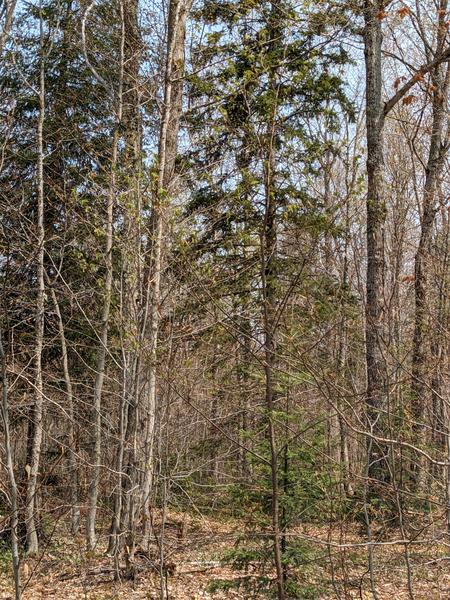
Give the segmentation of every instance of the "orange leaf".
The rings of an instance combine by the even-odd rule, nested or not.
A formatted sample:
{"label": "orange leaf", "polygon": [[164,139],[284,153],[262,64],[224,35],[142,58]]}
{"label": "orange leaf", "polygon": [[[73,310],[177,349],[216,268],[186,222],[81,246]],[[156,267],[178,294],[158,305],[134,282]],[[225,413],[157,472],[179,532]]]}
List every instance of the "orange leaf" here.
{"label": "orange leaf", "polygon": [[402,19],[410,15],[412,11],[411,10],[409,7],[404,6],[397,10],[397,13]]}
{"label": "orange leaf", "polygon": [[394,89],[396,89],[397,90],[401,83],[406,80],[406,77],[402,76],[396,79],[393,85]]}
{"label": "orange leaf", "polygon": [[415,102],[416,98],[414,95],[408,95],[403,99],[402,103],[407,106]]}
{"label": "orange leaf", "polygon": [[388,16],[388,13],[382,10],[378,12],[376,16],[378,20],[382,20]]}

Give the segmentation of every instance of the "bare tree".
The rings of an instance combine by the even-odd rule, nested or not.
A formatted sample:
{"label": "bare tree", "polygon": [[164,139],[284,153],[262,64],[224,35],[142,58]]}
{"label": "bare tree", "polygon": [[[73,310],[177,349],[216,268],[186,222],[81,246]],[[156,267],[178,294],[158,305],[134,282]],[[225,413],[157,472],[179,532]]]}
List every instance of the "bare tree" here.
{"label": "bare tree", "polygon": [[38,553],[39,547],[36,510],[37,498],[36,499],[43,433],[43,411],[44,405],[42,363],[42,355],[44,336],[45,304],[44,253],[45,232],[44,221],[44,148],[43,132],[45,117],[45,60],[43,12],[42,5],[40,5],[39,21],[40,39],[40,50],[39,87],[38,91],[39,101],[39,107],[37,131],[37,218],[36,237],[37,257],[36,261],[37,279],[36,322],[36,338],[34,356],[35,369],[34,373],[35,381],[35,400],[31,416],[31,429],[32,433],[30,463],[27,467],[28,479],[25,508],[27,536],[27,551],[32,556]]}
{"label": "bare tree", "polygon": [[110,324],[110,316],[113,282],[113,262],[112,257],[114,237],[114,209],[117,192],[117,173],[119,130],[122,121],[123,101],[124,22],[123,15],[123,7],[120,3],[121,33],[120,40],[118,88],[116,93],[113,92],[89,60],[85,34],[86,20],[95,3],[94,0],[85,11],[82,24],[83,49],[86,61],[97,80],[104,85],[113,101],[114,109],[114,128],[111,138],[112,145],[109,178],[109,186],[107,194],[105,244],[105,269],[104,296],[102,309],[98,351],[96,361],[93,403],[94,421],[94,430],[93,471],[89,489],[89,508],[86,523],[86,532],[87,548],[94,549],[96,542],[95,526],[101,467],[102,447],[102,396],[108,350],[108,335]]}
{"label": "bare tree", "polygon": [[[439,206],[439,190],[445,159],[450,148],[450,130],[448,126],[448,93],[450,81],[450,68],[448,64],[437,63],[430,71],[432,106],[432,122],[428,156],[425,167],[425,180],[423,196],[420,239],[415,258],[415,317],[412,362],[412,410],[417,444],[425,443],[424,416],[427,403],[428,391],[432,386],[432,381],[428,375],[430,354],[428,350],[430,339],[427,333],[427,323],[430,306],[429,299],[429,257],[431,250],[433,227]],[[422,39],[428,62],[435,62],[444,53],[447,35],[445,22],[448,6],[448,0],[440,0],[437,10],[436,21],[436,40],[433,48],[426,38],[425,30],[421,28]],[[424,467],[422,459],[416,470],[416,480],[419,488],[424,486]]]}
{"label": "bare tree", "polygon": [[68,349],[63,319],[54,286],[48,285],[58,323],[58,330],[60,339],[62,364],[67,396],[69,439],[69,465],[71,480],[70,498],[71,500],[71,530],[73,534],[78,534],[80,526],[80,505],[78,483],[78,469],[75,436],[75,427],[74,398],[72,380],[70,373],[68,355]]}
{"label": "bare tree", "polygon": [[142,42],[140,38],[138,0],[125,0],[123,4],[124,68],[122,129],[124,133],[124,150],[121,164],[123,175],[121,183],[122,210],[124,223],[122,244],[120,248],[122,257],[123,271],[121,288],[122,388],[119,412],[119,444],[117,450],[116,467],[118,478],[109,546],[110,553],[117,553],[125,541],[131,557],[134,546],[138,488],[136,484],[137,453],[136,442],[140,392],[140,377],[139,368],[142,358],[142,342],[139,329],[141,312],[142,289],[142,194],[141,190],[142,168],[142,132],[141,99],[142,90],[140,70],[141,66]]}
{"label": "bare tree", "polygon": [[[150,238],[150,256],[147,274],[149,285],[148,348],[148,371],[143,409],[142,427],[144,443],[143,460],[143,479],[141,489],[142,512],[148,519],[152,486],[153,462],[153,450],[157,401],[157,353],[160,316],[161,280],[163,269],[163,241],[166,229],[168,212],[168,201],[175,190],[175,162],[178,144],[178,134],[182,104],[186,19],[192,4],[191,0],[170,0],[167,30],[167,51],[164,84],[164,98],[161,110],[161,118],[157,164],[157,181],[153,197],[152,216]],[[145,323],[144,330],[148,331]]]}
{"label": "bare tree", "polygon": [[367,400],[369,428],[371,435],[369,439],[369,478],[375,483],[388,484],[391,478],[388,461],[389,446],[384,445],[377,441],[377,437],[383,437],[383,421],[388,410],[388,385],[387,368],[384,343],[384,324],[385,248],[384,233],[386,217],[386,193],[384,179],[384,150],[383,135],[386,118],[392,110],[426,74],[450,59],[450,47],[446,47],[442,38],[437,52],[411,74],[404,84],[398,87],[394,95],[383,103],[383,65],[382,50],[383,36],[382,25],[388,3],[383,0],[366,0],[363,7],[366,84],[367,167],[367,269],[366,292],[366,323],[365,330],[366,338]]}

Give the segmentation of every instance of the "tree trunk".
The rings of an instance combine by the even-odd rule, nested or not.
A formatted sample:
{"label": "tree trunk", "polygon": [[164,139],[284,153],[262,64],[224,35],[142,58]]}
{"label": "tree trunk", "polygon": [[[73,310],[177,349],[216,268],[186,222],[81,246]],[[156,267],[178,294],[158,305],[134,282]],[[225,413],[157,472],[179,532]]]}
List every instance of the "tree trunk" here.
{"label": "tree trunk", "polygon": [[118,158],[119,129],[122,121],[123,54],[123,24],[121,37],[119,86],[115,105],[115,124],[112,139],[112,147],[106,217],[105,263],[106,273],[104,287],[104,293],[98,351],[97,355],[93,402],[94,422],[94,448],[92,456],[93,470],[89,488],[89,505],[86,523],[86,537],[87,547],[90,551],[95,547],[96,541],[95,525],[100,476],[102,445],[102,396],[106,362],[111,302],[113,279],[113,271],[112,254],[114,234],[113,230],[114,206],[117,189],[116,180],[116,174]]}
{"label": "tree trunk", "polygon": [[[429,390],[432,382],[428,374],[430,370],[430,355],[429,350],[430,338],[427,334],[429,310],[429,284],[428,280],[429,260],[435,216],[438,209],[437,194],[446,156],[449,148],[449,140],[444,140],[444,132],[447,119],[447,105],[450,76],[450,69],[448,65],[439,64],[430,72],[433,85],[432,100],[432,128],[425,174],[420,240],[415,257],[415,313],[412,364],[412,380],[411,384],[413,425],[417,443],[421,445],[426,442],[425,436],[424,419],[425,409],[430,400]],[[441,0],[438,15],[438,34],[435,58],[441,55],[444,48],[446,35],[445,18],[448,0]],[[425,482],[423,478],[425,466],[421,456],[414,470],[415,483],[421,488]]]}
{"label": "tree trunk", "polygon": [[13,452],[10,429],[8,398],[8,379],[6,355],[1,330],[0,332],[0,353],[2,385],[1,413],[4,430],[4,445],[6,456],[6,468],[8,475],[11,503],[11,516],[10,520],[11,538],[12,562],[15,591],[15,600],[21,600],[22,594],[22,590],[20,572],[20,561],[18,531],[19,516],[18,501],[18,492],[14,469]]}
{"label": "tree trunk", "polygon": [[[148,352],[149,361],[146,394],[143,409],[142,427],[144,443],[143,460],[143,477],[141,491],[142,512],[146,523],[148,523],[153,472],[153,453],[157,400],[157,355],[160,314],[161,279],[163,267],[162,249],[166,223],[168,199],[174,193],[175,160],[177,154],[179,125],[182,106],[184,63],[184,49],[186,20],[191,4],[191,0],[171,0],[169,8],[164,99],[162,110],[159,143],[157,184],[153,200],[150,260],[148,277],[150,302],[148,332],[149,343]],[[146,539],[149,533],[147,525]]]}
{"label": "tree trunk", "polygon": [[102,419],[101,415],[102,407],[102,395],[106,361],[112,286],[112,256],[113,234],[113,210],[115,191],[115,167],[117,151],[117,134],[114,134],[113,162],[111,177],[111,188],[108,196],[107,211],[105,258],[106,268],[106,274],[104,288],[104,296],[101,323],[100,340],[96,364],[96,374],[94,388],[93,406],[94,416],[94,449],[92,457],[93,471],[89,489],[89,508],[86,523],[87,546],[90,551],[95,547],[96,541],[95,526],[100,475],[102,440]]}
{"label": "tree trunk", "polygon": [[43,394],[42,357],[44,330],[44,309],[45,293],[44,270],[44,243],[45,239],[44,220],[44,188],[43,165],[44,158],[43,131],[45,116],[45,72],[43,14],[41,9],[40,20],[40,60],[39,83],[39,110],[37,136],[37,231],[36,239],[37,253],[37,286],[36,316],[35,375],[35,400],[31,417],[33,423],[31,444],[30,463],[27,467],[28,479],[26,498],[25,517],[27,537],[27,551],[30,556],[38,555],[39,547],[36,518],[36,497],[43,433]]}
{"label": "tree trunk", "polygon": [[[264,219],[261,240],[261,264],[264,340],[265,403],[267,412],[271,473],[271,508],[274,564],[275,563],[278,600],[285,600],[285,583],[286,575],[282,559],[281,519],[279,497],[279,478],[277,437],[274,420],[276,393],[275,373],[277,361],[276,349],[277,309],[277,213],[275,170],[275,152],[276,120],[279,88],[276,76],[276,66],[272,64],[269,73],[269,87],[273,94],[273,105],[269,110],[266,129],[266,147],[262,149],[264,158],[264,188],[265,198]],[[270,47],[272,52],[281,39],[281,33],[279,25],[280,14],[276,4],[272,2],[268,27],[269,31]]]}
{"label": "tree trunk", "polygon": [[269,147],[265,167],[265,204],[264,227],[262,234],[262,261],[264,343],[265,359],[264,365],[265,379],[265,399],[268,422],[268,436],[270,448],[272,510],[272,527],[274,558],[277,576],[278,600],[284,600],[285,596],[284,585],[285,576],[282,561],[280,522],[278,467],[278,455],[274,420],[275,398],[275,390],[274,373],[276,366],[276,342],[275,338],[276,326],[276,262],[277,240],[276,205],[274,183],[274,121],[269,129],[270,135]]}
{"label": "tree trunk", "polygon": [[15,8],[17,0],[5,0],[5,7],[3,10],[5,14],[4,24],[2,30],[0,34],[0,56],[3,52],[3,50],[10,33],[12,27]]}
{"label": "tree trunk", "polygon": [[71,532],[76,535],[79,531],[80,523],[80,508],[78,488],[78,471],[76,447],[75,422],[73,388],[69,368],[67,344],[62,316],[54,287],[50,287],[50,291],[58,323],[58,327],[61,349],[64,379],[66,388],[69,423],[68,425],[69,429],[69,468],[71,483],[70,495],[71,501]]}
{"label": "tree trunk", "polygon": [[[366,337],[367,401],[367,415],[369,431],[373,436],[383,435],[385,416],[387,409],[387,379],[385,358],[383,354],[384,280],[385,263],[384,250],[384,234],[386,211],[384,192],[383,169],[384,164],[383,147],[384,107],[382,101],[382,32],[379,14],[383,7],[383,2],[366,0],[364,13],[365,23],[364,33],[366,80],[367,171],[367,269],[366,292],[366,320],[365,331]],[[390,479],[388,463],[388,447],[374,440],[369,440],[368,452],[369,497],[379,494],[379,484],[388,484]]]}
{"label": "tree trunk", "polygon": [[[123,0],[122,6],[123,14],[124,69],[123,78],[123,108],[122,129],[124,133],[124,152],[122,160],[124,199],[123,210],[124,230],[121,250],[123,258],[122,291],[122,391],[119,418],[119,445],[116,458],[116,469],[118,474],[117,489],[114,500],[114,507],[109,548],[110,553],[117,553],[126,541],[131,556],[133,552],[135,535],[136,479],[137,458],[136,453],[136,423],[139,399],[139,365],[141,361],[142,343],[139,333],[139,303],[141,299],[141,234],[140,217],[141,213],[142,133],[140,98],[140,74],[142,43],[140,37],[138,18],[138,0]],[[120,536],[126,530],[126,536]]]}

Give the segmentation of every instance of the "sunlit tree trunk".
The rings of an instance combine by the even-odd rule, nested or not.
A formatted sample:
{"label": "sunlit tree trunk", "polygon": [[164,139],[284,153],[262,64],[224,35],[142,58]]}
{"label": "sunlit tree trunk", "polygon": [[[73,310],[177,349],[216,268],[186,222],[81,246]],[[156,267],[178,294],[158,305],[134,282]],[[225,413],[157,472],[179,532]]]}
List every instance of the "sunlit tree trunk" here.
{"label": "sunlit tree trunk", "polygon": [[39,81],[39,107],[37,133],[37,221],[36,236],[37,258],[36,270],[37,284],[36,317],[35,334],[36,338],[34,354],[35,376],[34,404],[31,415],[32,423],[31,430],[32,434],[30,460],[27,470],[28,479],[26,497],[25,517],[27,536],[27,551],[30,556],[37,555],[39,548],[38,535],[37,530],[36,499],[43,433],[43,393],[42,356],[44,332],[45,289],[44,274],[44,244],[45,240],[44,217],[44,175],[43,171],[44,157],[44,147],[43,132],[45,117],[45,71],[44,28],[42,8],[40,6],[40,58]]}
{"label": "sunlit tree trunk", "polygon": [[93,394],[94,447],[92,455],[92,473],[89,488],[89,504],[86,522],[86,540],[88,549],[94,549],[96,542],[96,535],[95,528],[101,468],[102,446],[102,396],[108,350],[108,339],[113,280],[113,265],[112,256],[114,236],[114,208],[117,191],[117,175],[119,132],[122,120],[123,100],[122,96],[123,88],[123,61],[124,51],[123,14],[121,9],[121,29],[119,63],[119,75],[118,90],[114,101],[115,123],[112,140],[111,160],[109,178],[109,187],[107,195],[104,258],[106,272],[105,276],[103,294],[103,304],[101,314],[101,321],[95,371],[94,396]]}
{"label": "sunlit tree trunk", "polygon": [[142,130],[140,100],[141,87],[140,82],[140,75],[142,44],[140,37],[137,0],[123,0],[124,53],[123,113],[122,126],[124,141],[124,148],[121,166],[122,207],[124,226],[123,238],[121,243],[122,265],[121,305],[122,389],[119,411],[119,443],[116,456],[116,468],[118,475],[109,548],[110,553],[118,552],[125,542],[131,558],[134,549],[135,532],[136,492],[137,446],[136,439],[140,392],[139,385],[139,365],[142,359],[142,345],[139,333],[139,310],[141,298],[141,210]]}
{"label": "sunlit tree trunk", "polygon": [[[448,119],[448,92],[450,80],[450,67],[446,64],[439,64],[430,72],[433,89],[432,94],[432,127],[425,173],[420,238],[415,257],[415,313],[412,364],[412,413],[414,421],[413,428],[416,435],[416,441],[419,445],[425,443],[424,417],[426,408],[430,401],[430,390],[433,379],[427,374],[432,370],[430,366],[430,338],[428,334],[430,305],[429,298],[429,259],[435,218],[438,208],[438,192],[445,160],[450,144],[450,139],[445,139],[445,132]],[[437,40],[436,48],[433,59],[440,56],[445,48],[446,30],[445,22],[448,4],[447,0],[440,0],[438,13]],[[415,468],[415,480],[418,487],[423,487],[425,465],[422,457],[420,457]]]}
{"label": "sunlit tree trunk", "polygon": [[13,20],[15,8],[18,0],[4,0],[0,8],[2,13],[3,19],[3,24],[2,28],[0,32],[0,55],[2,54],[3,50],[8,38],[13,24]]}
{"label": "sunlit tree trunk", "polygon": [[[144,440],[143,459],[143,477],[141,489],[142,510],[147,525],[152,484],[155,424],[157,405],[157,356],[160,315],[161,282],[163,266],[163,242],[166,229],[169,199],[174,192],[175,165],[178,143],[178,134],[182,104],[184,61],[184,49],[186,20],[191,4],[191,0],[170,0],[167,34],[167,50],[164,91],[164,101],[162,105],[157,168],[157,179],[155,192],[153,197],[149,275],[149,304],[148,327],[148,370],[141,426]],[[146,538],[149,532],[147,527]]]}

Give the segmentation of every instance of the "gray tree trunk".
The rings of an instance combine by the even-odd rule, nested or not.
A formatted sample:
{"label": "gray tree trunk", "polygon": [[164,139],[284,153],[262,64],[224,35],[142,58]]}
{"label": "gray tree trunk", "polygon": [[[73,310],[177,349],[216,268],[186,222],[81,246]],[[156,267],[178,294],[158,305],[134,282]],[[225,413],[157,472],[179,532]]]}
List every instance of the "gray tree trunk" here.
{"label": "gray tree trunk", "polygon": [[[433,228],[438,207],[437,197],[445,161],[450,145],[450,140],[445,138],[445,126],[448,120],[448,92],[450,80],[450,66],[438,63],[430,72],[433,86],[432,99],[432,127],[425,173],[420,239],[415,258],[415,313],[412,364],[412,413],[414,421],[413,428],[419,445],[425,443],[424,413],[431,396],[432,378],[427,374],[431,371],[430,358],[430,337],[427,333],[429,322],[429,287],[428,274]],[[437,41],[433,59],[441,55],[445,46],[446,32],[445,21],[448,4],[447,0],[440,0],[438,14]],[[415,468],[415,479],[418,486],[424,487],[424,466],[422,457]]]}
{"label": "gray tree trunk", "polygon": [[[149,287],[149,305],[148,328],[144,326],[148,334],[148,372],[141,424],[143,435],[143,476],[141,488],[142,513],[145,519],[145,524],[149,524],[150,497],[152,486],[155,425],[157,406],[157,355],[160,314],[161,279],[163,267],[163,256],[162,249],[168,211],[168,203],[174,192],[175,174],[175,162],[178,145],[178,135],[182,103],[184,64],[186,19],[192,4],[191,0],[171,0],[169,8],[167,40],[167,51],[164,95],[159,140],[157,184],[153,199],[150,259],[148,279]],[[145,537],[148,538],[149,530],[147,525]]]}
{"label": "gray tree trunk", "polygon": [[76,535],[79,531],[80,525],[80,508],[78,484],[78,469],[76,447],[75,423],[73,387],[69,369],[68,352],[66,338],[62,316],[55,290],[51,286],[50,291],[58,323],[58,330],[60,339],[64,379],[66,388],[68,413],[69,421],[68,425],[69,431],[69,468],[71,483],[70,498],[71,496],[71,532]]}
{"label": "gray tree trunk", "polygon": [[[368,427],[371,434],[383,436],[383,423],[387,406],[387,378],[385,358],[383,354],[384,282],[385,263],[384,248],[384,234],[386,215],[385,195],[383,173],[384,165],[383,148],[384,108],[382,100],[382,28],[379,14],[383,7],[383,1],[366,0],[364,11],[365,26],[364,32],[366,82],[367,171],[367,269],[366,292],[366,322],[365,326],[366,344],[367,392],[366,396]],[[369,440],[368,475],[371,481],[370,494],[377,495],[377,485],[389,483],[390,477],[388,463],[388,447],[374,440]]]}
{"label": "gray tree trunk", "polygon": [[[99,337],[99,344],[97,354],[93,401],[94,433],[94,448],[92,456],[92,474],[89,489],[89,506],[86,521],[86,537],[87,547],[90,551],[95,547],[96,541],[95,527],[101,467],[102,443],[102,395],[108,349],[108,338],[113,278],[113,270],[112,255],[114,236],[114,207],[117,191],[116,176],[118,156],[119,129],[122,119],[123,63],[123,26],[122,31],[119,65],[119,77],[118,90],[115,96],[114,108],[115,112],[115,124],[112,139],[112,151],[106,212],[105,265],[106,271],[104,287],[104,294]],[[88,62],[95,77],[99,78],[98,74]],[[84,49],[86,57],[85,39],[83,36]]]}
{"label": "gray tree trunk", "polygon": [[4,21],[2,29],[0,33],[0,56],[3,52],[3,50],[10,33],[12,27],[15,8],[16,6],[17,0],[4,0],[4,5],[2,8],[2,12],[4,16]]}
{"label": "gray tree trunk", "polygon": [[1,414],[4,428],[4,443],[6,458],[6,468],[8,475],[11,503],[11,516],[10,520],[11,538],[12,561],[14,582],[15,586],[15,600],[21,600],[22,594],[22,589],[20,573],[20,560],[18,530],[19,517],[18,498],[18,492],[14,468],[14,460],[10,429],[8,395],[8,378],[6,354],[3,341],[2,333],[0,330],[0,363],[2,382]]}
{"label": "gray tree trunk", "polygon": [[125,145],[122,161],[122,179],[120,186],[123,190],[123,205],[124,233],[121,246],[123,268],[121,301],[122,311],[121,323],[122,331],[122,392],[119,419],[119,444],[116,457],[116,468],[118,476],[109,546],[109,552],[116,555],[126,542],[128,558],[132,557],[135,540],[135,520],[136,498],[138,489],[136,478],[137,462],[136,423],[139,407],[139,368],[143,347],[139,329],[140,319],[142,255],[141,248],[142,241],[141,222],[142,129],[140,103],[140,74],[142,43],[140,37],[138,17],[138,0],[122,0],[124,55],[123,94],[123,108],[122,127]]}
{"label": "gray tree trunk", "polygon": [[39,110],[37,132],[37,222],[36,235],[37,257],[37,290],[35,332],[36,339],[34,352],[35,376],[35,400],[31,416],[32,422],[32,433],[30,463],[27,467],[28,480],[26,495],[25,517],[27,544],[27,551],[30,556],[38,555],[39,547],[36,517],[36,498],[43,433],[43,394],[42,357],[44,330],[44,311],[45,293],[44,270],[44,244],[45,240],[44,217],[44,177],[43,168],[44,158],[43,131],[45,116],[45,67],[43,17],[41,12],[40,19],[40,60],[39,83]]}

